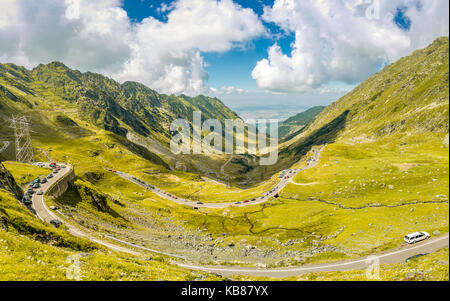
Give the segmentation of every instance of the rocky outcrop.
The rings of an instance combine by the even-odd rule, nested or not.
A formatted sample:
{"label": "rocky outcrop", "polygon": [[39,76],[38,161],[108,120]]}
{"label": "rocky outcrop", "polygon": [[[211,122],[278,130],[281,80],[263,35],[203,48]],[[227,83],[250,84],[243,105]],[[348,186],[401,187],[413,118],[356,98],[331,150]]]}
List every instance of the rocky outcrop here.
{"label": "rocky outcrop", "polygon": [[4,231],[8,231],[8,217],[6,211],[4,209],[0,208],[0,229],[3,229]]}
{"label": "rocky outcrop", "polygon": [[75,187],[83,201],[86,201],[90,203],[100,211],[103,212],[109,212],[110,208],[107,202],[109,197],[101,192],[89,183],[78,179],[75,183]]}
{"label": "rocky outcrop", "polygon": [[23,197],[23,193],[20,187],[18,186],[10,172],[5,168],[1,162],[0,163],[0,188],[12,193],[17,199],[21,199]]}

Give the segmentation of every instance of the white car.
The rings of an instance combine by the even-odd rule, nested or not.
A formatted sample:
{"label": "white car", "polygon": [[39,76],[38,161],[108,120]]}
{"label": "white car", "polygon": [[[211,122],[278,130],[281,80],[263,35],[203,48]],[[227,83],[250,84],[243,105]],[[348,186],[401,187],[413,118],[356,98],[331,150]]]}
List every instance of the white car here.
{"label": "white car", "polygon": [[426,232],[415,232],[410,234],[409,234],[404,237],[405,242],[406,242],[409,244],[413,244],[429,238],[430,238],[430,234]]}

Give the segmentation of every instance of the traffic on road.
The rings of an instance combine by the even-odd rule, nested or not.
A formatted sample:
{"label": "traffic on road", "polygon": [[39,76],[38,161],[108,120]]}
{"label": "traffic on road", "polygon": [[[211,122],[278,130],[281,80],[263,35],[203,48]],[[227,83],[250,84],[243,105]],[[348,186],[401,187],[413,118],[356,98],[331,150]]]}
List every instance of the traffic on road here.
{"label": "traffic on road", "polygon": [[312,168],[317,165],[321,153],[326,146],[325,144],[319,148],[314,150],[312,158],[308,159],[306,167],[298,169],[288,169],[281,172],[279,176],[280,182],[269,191],[258,197],[248,200],[234,202],[236,201],[230,201],[219,203],[207,203],[181,198],[161,189],[127,173],[116,170],[108,170],[113,172],[119,176],[136,184],[149,190],[167,200],[180,204],[189,206],[195,209],[204,208],[225,208],[231,206],[244,206],[260,204],[268,201],[273,197],[278,198],[279,194],[291,181],[297,174],[305,170]]}

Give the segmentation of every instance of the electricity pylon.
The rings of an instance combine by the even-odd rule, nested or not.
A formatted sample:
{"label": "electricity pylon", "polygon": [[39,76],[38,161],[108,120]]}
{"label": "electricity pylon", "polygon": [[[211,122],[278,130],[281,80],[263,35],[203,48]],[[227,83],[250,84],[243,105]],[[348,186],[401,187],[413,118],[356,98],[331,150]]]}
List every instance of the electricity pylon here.
{"label": "electricity pylon", "polygon": [[22,116],[18,117],[13,116],[10,120],[11,124],[10,123],[10,128],[14,129],[15,142],[16,158],[17,162],[26,163],[33,162],[34,154],[33,152],[29,128],[30,124],[26,116]]}

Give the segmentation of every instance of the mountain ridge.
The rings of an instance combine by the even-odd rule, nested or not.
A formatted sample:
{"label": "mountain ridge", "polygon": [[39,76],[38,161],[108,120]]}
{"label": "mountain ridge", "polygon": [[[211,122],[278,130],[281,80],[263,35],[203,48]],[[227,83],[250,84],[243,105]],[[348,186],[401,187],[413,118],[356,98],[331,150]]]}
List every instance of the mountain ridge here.
{"label": "mountain ridge", "polygon": [[344,131],[339,133],[340,138],[347,136],[351,137],[366,136],[369,140],[395,133],[403,133],[408,134],[429,132],[448,133],[449,127],[449,110],[448,93],[449,81],[448,75],[449,65],[449,37],[440,37],[424,49],[418,50],[381,70],[359,85],[353,90],[335,102],[326,107],[304,131],[284,144],[282,153],[300,149],[306,140],[323,127],[337,119],[347,111],[344,123]]}

